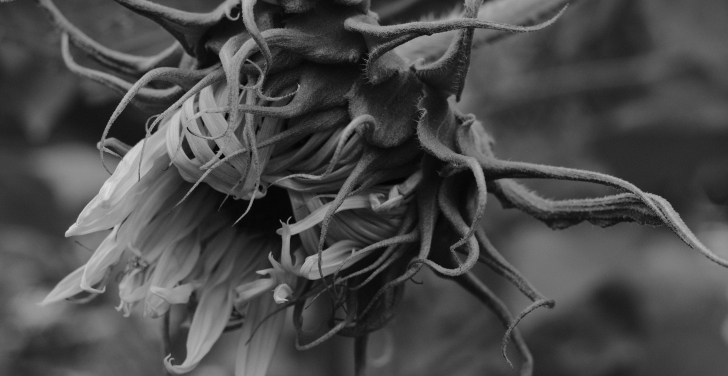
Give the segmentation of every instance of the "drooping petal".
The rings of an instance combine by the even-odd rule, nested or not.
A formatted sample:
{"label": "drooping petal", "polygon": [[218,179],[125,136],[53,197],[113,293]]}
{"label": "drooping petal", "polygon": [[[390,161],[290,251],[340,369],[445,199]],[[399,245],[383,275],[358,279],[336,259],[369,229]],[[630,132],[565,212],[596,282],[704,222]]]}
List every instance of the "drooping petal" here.
{"label": "drooping petal", "polygon": [[280,231],[281,231],[282,244],[281,249],[281,261],[279,265],[273,258],[271,254],[269,256],[270,261],[276,268],[277,264],[285,271],[293,273],[296,269],[293,264],[290,246],[291,235],[290,226],[286,223],[281,222],[282,227]]}
{"label": "drooping petal", "polygon": [[144,160],[140,163],[143,142],[140,142],[131,149],[121,161],[112,175],[104,184],[97,195],[85,207],[74,224],[66,231],[66,236],[82,235],[101,230],[108,229],[122,222],[132,211],[135,207],[134,203],[158,180],[160,174],[164,172],[169,163],[164,144],[164,132],[157,132],[149,138]]}
{"label": "drooping petal", "polygon": [[146,157],[140,164],[143,140],[136,144],[122,160],[117,167],[114,174],[102,187],[98,195],[101,202],[102,207],[107,208],[111,206],[123,197],[139,180],[139,176],[145,177],[154,167],[160,166],[159,160],[163,159],[164,168],[169,163],[168,159],[163,158],[166,154],[166,149],[164,146],[164,132],[157,132],[150,136],[147,142],[147,153]]}
{"label": "drooping petal", "polygon": [[274,301],[278,304],[282,304],[289,301],[289,297],[293,295],[293,290],[287,283],[282,283],[275,288],[273,292],[273,297]]}
{"label": "drooping petal", "polygon": [[116,238],[118,231],[118,225],[104,240],[98,247],[84,267],[84,271],[80,283],[80,288],[86,291],[94,293],[103,293],[105,290],[105,285],[100,288],[91,287],[102,280],[110,268],[118,262],[124,252],[124,247],[117,243]]}
{"label": "drooping petal", "polygon": [[[164,250],[170,245],[178,242],[191,234],[207,216],[207,214],[215,210],[215,205],[209,205],[209,189],[201,189],[192,194],[188,199],[169,212],[161,212],[146,226],[139,229],[140,235],[137,241],[133,243],[133,248],[139,251],[146,262],[152,263],[159,258]],[[173,202],[176,197],[171,197]]]}
{"label": "drooping petal", "polygon": [[126,274],[119,284],[120,305],[116,309],[119,311],[123,311],[123,316],[128,317],[129,316],[133,307],[146,296],[149,286],[149,282],[146,277],[146,268],[139,267]]}
{"label": "drooping petal", "polygon": [[235,236],[235,232],[231,227],[215,234],[210,238],[204,240],[207,242],[202,251],[200,259],[197,263],[195,269],[187,279],[204,283],[211,278],[213,272],[226,254],[226,252],[234,240]]}
{"label": "drooping petal", "polygon": [[189,299],[192,293],[197,288],[196,284],[191,283],[187,283],[171,288],[164,288],[156,286],[150,286],[149,292],[157,296],[162,299],[166,302],[170,304],[185,304],[189,302]]}
{"label": "drooping petal", "polygon": [[250,302],[238,345],[238,354],[236,358],[236,376],[265,376],[284,326],[285,314],[283,310],[269,316],[279,308],[274,300],[265,294]]}
{"label": "drooping petal", "polygon": [[[122,245],[129,246],[134,250],[140,236],[145,233],[153,219],[161,214],[166,214],[176,202],[174,199],[181,196],[184,182],[180,176],[173,171],[169,171],[162,174],[159,178],[139,199],[136,203],[136,206],[120,227],[117,237],[117,242]],[[139,252],[135,252],[138,256],[142,255]]]}
{"label": "drooping petal", "polygon": [[[302,193],[291,190],[288,193],[294,213],[295,219],[299,221],[303,220],[310,212],[306,206],[306,202],[312,198],[313,194]],[[303,248],[307,254],[313,254],[317,252],[319,236],[319,231],[314,228],[307,231],[303,231],[300,235],[300,237]],[[280,231],[285,245],[286,237],[290,246],[290,230],[285,228]]]}
{"label": "drooping petal", "polygon": [[73,272],[68,275],[56,285],[52,291],[39,304],[43,306],[69,298],[84,291],[80,286],[81,279],[84,271],[85,266],[81,266]]}
{"label": "drooping petal", "polygon": [[159,260],[155,269],[150,278],[150,289],[145,300],[145,314],[154,317],[158,317],[164,314],[169,309],[170,303],[157,294],[152,293],[151,288],[164,288],[169,289],[173,287],[187,276],[193,269],[199,257],[201,246],[196,236],[192,235],[172,245],[165,250]]}
{"label": "drooping petal", "polygon": [[186,373],[194,369],[208,352],[220,336],[228,322],[232,308],[233,301],[232,297],[233,293],[228,283],[222,283],[211,286],[207,286],[202,290],[199,303],[193,317],[186,344],[187,352],[186,358],[181,364],[173,365],[171,355],[167,355],[165,359],[165,365],[168,371],[175,374],[181,374]]}
{"label": "drooping petal", "polygon": [[239,285],[235,289],[237,295],[235,299],[235,305],[237,308],[241,308],[251,300],[263,294],[263,293],[273,291],[276,285],[276,278],[262,278]]}

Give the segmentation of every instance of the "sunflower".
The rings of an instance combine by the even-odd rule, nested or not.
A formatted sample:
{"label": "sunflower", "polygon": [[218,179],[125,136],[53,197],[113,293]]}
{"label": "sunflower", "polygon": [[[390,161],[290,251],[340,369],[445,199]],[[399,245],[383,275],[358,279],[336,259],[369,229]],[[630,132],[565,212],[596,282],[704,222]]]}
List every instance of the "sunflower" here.
{"label": "sunflower", "polygon": [[[112,266],[127,260],[119,285],[120,309],[127,316],[140,302],[145,316],[165,316],[173,305],[186,305],[194,311],[187,341],[187,357],[179,363],[168,356],[164,362],[171,373],[192,371],[225,329],[241,327],[236,372],[242,375],[265,375],[281,331],[286,307],[292,307],[298,348],[309,348],[336,334],[358,337],[355,348],[358,372],[362,372],[367,334],[382,327],[392,317],[405,283],[425,266],[459,283],[494,311],[507,330],[502,347],[512,338],[524,359],[521,374],[531,373],[532,359],[515,326],[530,310],[555,303],[541,294],[491,245],[481,225],[489,192],[506,208],[516,208],[559,230],[585,221],[604,227],[623,222],[668,226],[685,242],[722,266],[728,265],[700,243],[666,201],[617,178],[595,172],[501,160],[494,156],[491,138],[473,115],[462,114],[448,100],[462,94],[476,27],[504,33],[537,31],[553,23],[567,8],[556,0],[527,13],[544,22],[521,26],[489,22],[478,18],[483,0],[466,0],[461,11],[446,19],[382,26],[366,0],[228,0],[208,14],[187,13],[142,0],[117,0],[120,4],[158,23],[178,40],[158,55],[146,58],[121,54],[99,45],[68,22],[50,0],[37,0],[62,33],[62,52],[69,69],[125,94],[105,129],[100,144],[101,158],[113,149],[124,159],[67,232],[68,236],[111,230],[89,261],[58,284],[43,303],[103,292]],[[597,199],[546,200],[516,182],[515,178],[584,181],[613,187],[621,192]],[[469,270],[480,260],[520,289],[533,303],[516,316]],[[131,148],[107,137],[108,130],[129,103],[157,115],[147,127],[147,137]],[[331,296],[334,308],[327,334],[304,343],[303,312],[308,303],[324,293]],[[419,37],[448,32],[453,38],[446,49],[434,48],[435,59],[418,59],[405,44]],[[73,44],[112,73],[82,67],[74,61],[69,47]],[[167,86],[147,86],[154,81],[165,82]],[[135,84],[120,78],[136,77]]]}

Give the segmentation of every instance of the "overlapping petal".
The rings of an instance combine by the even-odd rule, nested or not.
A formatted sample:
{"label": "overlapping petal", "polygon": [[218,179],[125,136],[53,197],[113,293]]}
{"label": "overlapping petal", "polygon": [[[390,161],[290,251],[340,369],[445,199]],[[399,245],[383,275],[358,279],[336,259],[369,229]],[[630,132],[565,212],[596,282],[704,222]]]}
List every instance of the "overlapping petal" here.
{"label": "overlapping petal", "polygon": [[117,240],[118,230],[118,224],[107,236],[98,247],[84,267],[84,271],[80,283],[80,288],[86,291],[94,293],[104,293],[105,287],[97,288],[91,287],[101,281],[104,276],[108,273],[109,269],[119,261],[124,250],[123,245],[119,244]]}
{"label": "overlapping petal", "polygon": [[97,195],[88,203],[79,216],[75,224],[68,229],[66,236],[81,235],[108,229],[122,222],[131,212],[135,207],[134,203],[141,197],[154,185],[169,164],[164,143],[164,132],[158,132],[149,137],[147,148],[142,160],[142,150],[143,142],[136,144],[123,158],[112,175],[104,184]]}
{"label": "overlapping petal", "polygon": [[78,294],[84,291],[80,286],[85,266],[81,266],[73,272],[57,283],[53,290],[40,302],[40,305],[46,305],[70,298],[77,294]]}
{"label": "overlapping petal", "polygon": [[330,247],[326,249],[320,255],[321,265],[319,270],[319,255],[314,255],[308,256],[301,267],[299,273],[306,278],[312,280],[319,279],[351,266],[363,256],[350,258],[354,253],[361,248],[360,243],[352,240],[342,240],[335,243]]}
{"label": "overlapping petal", "polygon": [[165,358],[165,365],[168,371],[176,374],[180,374],[188,372],[195,368],[202,359],[206,355],[222,333],[228,321],[233,306],[232,291],[228,283],[220,283],[207,286],[200,291],[200,300],[195,311],[188,335],[187,346],[187,354],[184,362],[175,365],[170,355]]}
{"label": "overlapping petal", "polygon": [[246,321],[240,334],[236,359],[236,376],[265,376],[283,329],[285,317],[285,311],[280,310],[276,301],[265,295],[252,301],[248,306],[246,313]]}
{"label": "overlapping petal", "polygon": [[171,303],[157,294],[152,293],[152,289],[172,289],[181,281],[188,276],[193,269],[199,258],[201,247],[200,241],[195,234],[191,234],[180,241],[172,244],[164,251],[159,260],[155,269],[150,278],[150,290],[145,299],[145,313],[152,317],[158,317],[166,313]]}

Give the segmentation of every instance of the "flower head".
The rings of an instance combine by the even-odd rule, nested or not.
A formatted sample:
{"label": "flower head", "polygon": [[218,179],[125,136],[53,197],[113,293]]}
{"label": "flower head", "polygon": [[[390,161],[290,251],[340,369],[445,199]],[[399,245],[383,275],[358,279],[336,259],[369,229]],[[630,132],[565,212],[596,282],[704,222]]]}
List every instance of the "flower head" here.
{"label": "flower head", "polygon": [[[48,303],[86,292],[103,293],[106,276],[115,264],[129,260],[119,284],[120,308],[127,316],[141,302],[145,316],[164,316],[175,304],[194,307],[185,360],[164,359],[168,371],[181,374],[194,368],[229,324],[242,322],[236,374],[264,376],[282,329],[283,309],[294,305],[294,321],[300,337],[305,303],[326,290],[346,314],[325,336],[298,347],[308,349],[336,333],[361,337],[383,326],[392,316],[405,283],[425,266],[460,283],[494,311],[507,329],[504,342],[512,337],[525,359],[523,373],[530,373],[531,358],[514,325],[534,308],[553,305],[497,252],[481,226],[488,192],[506,207],[516,208],[558,229],[586,221],[602,226],[626,222],[667,225],[688,244],[725,267],[728,263],[710,252],[692,234],[667,202],[620,179],[593,172],[496,159],[490,137],[474,116],[461,113],[447,101],[462,94],[476,27],[501,32],[532,32],[552,24],[565,10],[557,7],[545,22],[531,26],[506,25],[477,18],[483,0],[465,0],[462,14],[449,19],[383,26],[367,0],[229,0],[208,14],[192,14],[139,0],[116,0],[158,23],[177,37],[177,43],[158,56],[146,59],[108,52],[71,25],[48,0],[38,0],[63,32],[63,56],[71,69],[126,93],[103,133],[102,147],[110,127],[129,102],[160,113],[148,128],[147,137],[134,146],[68,232],[68,236],[112,229],[87,264],[60,282],[43,303]],[[514,178],[555,179],[590,182],[618,188],[621,193],[601,198],[557,201],[543,199],[521,185]],[[534,303],[515,316],[469,270],[480,260],[519,288]],[[425,61],[412,50],[396,48],[418,37],[445,32],[453,33],[452,43]],[[74,63],[68,43],[75,44],[113,72],[140,78],[132,84]],[[173,86],[165,89],[146,87],[152,81],[165,81]]]}

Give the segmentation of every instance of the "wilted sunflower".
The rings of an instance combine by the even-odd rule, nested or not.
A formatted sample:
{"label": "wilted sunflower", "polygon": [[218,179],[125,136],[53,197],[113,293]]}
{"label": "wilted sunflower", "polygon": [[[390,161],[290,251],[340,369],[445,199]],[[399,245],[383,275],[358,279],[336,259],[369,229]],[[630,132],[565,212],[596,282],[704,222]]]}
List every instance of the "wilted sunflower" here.
{"label": "wilted sunflower", "polygon": [[[499,160],[492,153],[492,140],[478,121],[452,107],[447,98],[461,97],[476,27],[505,32],[530,32],[552,24],[566,9],[556,0],[523,12],[544,23],[521,27],[479,20],[482,0],[466,0],[461,12],[451,18],[382,26],[366,0],[228,0],[211,13],[198,14],[183,12],[141,0],[116,0],[126,7],[157,22],[178,40],[157,56],[145,58],[122,54],[100,46],[69,23],[49,0],[37,0],[62,32],[63,57],[72,71],[126,93],[102,135],[101,155],[113,149],[124,158],[66,235],[71,236],[112,229],[88,262],[59,283],[44,302],[49,303],[87,293],[102,293],[111,268],[122,260],[128,262],[119,283],[120,309],[127,316],[139,302],[146,316],[165,316],[173,304],[194,308],[184,361],[165,358],[167,369],[175,374],[192,370],[227,327],[242,326],[236,368],[239,375],[265,375],[283,325],[284,309],[293,305],[298,348],[310,348],[336,333],[356,337],[357,372],[363,372],[367,333],[382,327],[391,318],[405,282],[425,266],[460,283],[494,311],[507,329],[504,342],[511,337],[524,358],[522,374],[530,374],[533,360],[514,325],[526,314],[539,306],[553,306],[496,251],[480,225],[489,192],[505,207],[515,207],[559,230],[586,220],[601,227],[626,222],[668,226],[685,242],[719,264],[728,266],[699,242],[666,201],[615,177],[581,170]],[[516,182],[512,178],[556,179],[592,182],[616,188],[622,193],[600,198],[556,201],[543,199]],[[147,137],[131,148],[106,138],[110,126],[129,103],[159,114],[147,128]],[[519,288],[533,303],[516,317],[469,271],[480,260]],[[323,293],[333,297],[334,307],[330,331],[320,338],[301,344],[303,312],[308,302]],[[397,48],[417,37],[447,32],[454,36],[448,48],[428,51],[435,59],[417,59],[417,48]],[[116,75],[79,66],[71,57],[69,41]],[[148,86],[154,80],[170,84],[162,89]],[[133,85],[117,76],[137,78]]]}

